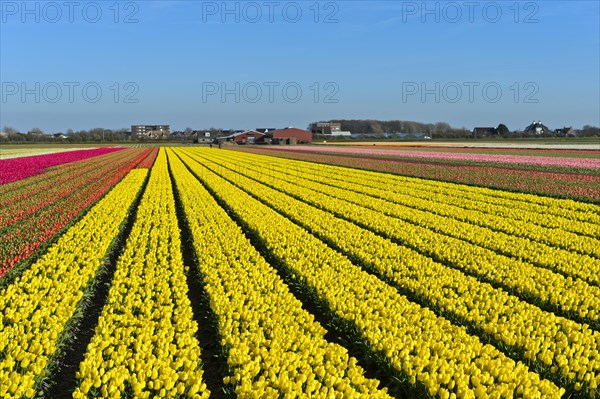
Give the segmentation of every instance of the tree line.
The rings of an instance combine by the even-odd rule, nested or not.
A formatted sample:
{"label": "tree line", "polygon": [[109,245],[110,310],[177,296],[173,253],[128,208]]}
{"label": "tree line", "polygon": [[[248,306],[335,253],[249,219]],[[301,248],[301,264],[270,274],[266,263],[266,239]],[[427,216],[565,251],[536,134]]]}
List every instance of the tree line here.
{"label": "tree line", "polygon": [[[326,122],[335,123],[341,123],[341,131],[349,131],[353,133],[358,133],[376,135],[392,134],[396,133],[433,135],[439,137],[464,137],[471,132],[465,128],[452,128],[449,124],[444,122],[430,123],[424,123],[409,121],[393,120],[389,121],[354,119],[350,120],[342,119],[333,119]],[[313,123],[309,127],[313,126]]]}
{"label": "tree line", "polygon": [[[423,123],[411,121],[392,120],[386,121],[367,119],[331,119],[333,120],[315,122],[311,123],[308,128],[310,130],[318,123],[327,122],[341,124],[341,130],[350,132],[385,137],[383,136],[402,133],[411,135],[420,134],[429,136],[433,138],[474,138],[474,131],[465,127],[457,128],[450,126],[447,122],[427,123]],[[500,123],[489,132],[489,136],[506,137],[525,137],[527,135],[520,131],[511,131],[505,124]],[[585,137],[596,136],[600,136],[600,128],[587,125],[580,129],[576,130],[577,136]],[[555,134],[551,134],[547,136],[552,136]]]}
{"label": "tree line", "polygon": [[[358,120],[332,119],[334,120],[316,122],[309,124],[308,131],[319,122],[340,123],[342,131],[349,131],[353,133],[361,133],[381,138],[393,136],[395,134],[424,135],[434,138],[480,138],[482,135],[474,135],[473,131],[464,127],[455,128],[444,122],[428,123],[394,120],[389,121],[371,120]],[[0,142],[50,142],[81,143],[122,142],[129,141],[131,137],[127,128],[115,129],[95,128],[88,130],[75,130],[70,129],[65,133],[47,134],[38,128],[34,128],[25,133],[10,127],[4,127],[0,133]],[[510,131],[507,126],[501,123],[490,132],[487,136],[520,138],[531,136],[519,131]],[[600,128],[586,124],[580,129],[574,130],[577,137],[600,137]],[[190,139],[195,131],[187,127],[184,131],[172,131],[170,140]],[[207,131],[218,134],[222,130],[213,127],[208,129],[201,129],[197,131]],[[553,137],[558,136],[553,132],[541,136],[545,137]]]}
{"label": "tree line", "polygon": [[75,131],[70,129],[65,133],[62,132],[58,133],[48,134],[39,128],[34,128],[25,133],[21,132],[16,129],[9,127],[4,127],[0,136],[0,142],[42,142],[46,143],[53,142],[78,143],[109,142],[115,142],[128,141],[130,136],[128,130],[124,128],[115,130],[102,128],[95,128],[88,130],[81,130]]}

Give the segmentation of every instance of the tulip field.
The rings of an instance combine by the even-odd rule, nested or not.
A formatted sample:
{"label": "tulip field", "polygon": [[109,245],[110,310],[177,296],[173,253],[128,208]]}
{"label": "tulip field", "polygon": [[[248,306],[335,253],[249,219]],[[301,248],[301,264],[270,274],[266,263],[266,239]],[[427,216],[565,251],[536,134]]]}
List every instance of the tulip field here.
{"label": "tulip field", "polygon": [[415,146],[399,146],[391,147],[358,145],[358,142],[347,146],[260,146],[235,148],[236,150],[288,158],[350,167],[443,181],[467,184],[532,194],[572,199],[600,204],[600,144],[586,146],[582,149],[553,149],[441,147]]}
{"label": "tulip field", "polygon": [[[590,172],[580,193],[567,198],[542,190],[501,189],[469,180],[470,185],[398,173],[270,155],[268,150],[244,151],[190,146],[153,148],[111,147],[0,160],[0,398],[571,398],[600,398],[600,206],[594,196],[600,192],[598,173]],[[577,167],[594,168],[599,160],[587,156]],[[578,178],[572,169],[573,180],[563,188],[570,193]],[[550,166],[559,158],[544,157]],[[552,189],[560,192],[560,178]]]}

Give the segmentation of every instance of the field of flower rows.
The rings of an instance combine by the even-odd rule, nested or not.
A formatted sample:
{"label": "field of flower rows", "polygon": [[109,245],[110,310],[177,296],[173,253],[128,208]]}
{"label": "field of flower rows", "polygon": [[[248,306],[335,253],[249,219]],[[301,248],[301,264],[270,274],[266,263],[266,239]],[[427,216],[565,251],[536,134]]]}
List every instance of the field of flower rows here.
{"label": "field of flower rows", "polygon": [[314,147],[259,146],[235,148],[239,151],[250,152],[287,158],[349,167],[479,186],[585,201],[600,204],[600,147],[596,150],[539,150],[491,149],[405,148],[398,150],[371,148],[346,148],[326,147],[315,152]]}
{"label": "field of flower rows", "polygon": [[26,156],[8,159],[0,159],[0,184],[6,183],[22,179],[42,173],[48,168],[54,166],[81,160],[113,152],[122,150],[122,148],[114,147],[105,147],[89,150],[78,150],[66,152],[41,155]]}
{"label": "field of flower rows", "polygon": [[330,153],[343,153],[391,156],[402,157],[431,158],[436,159],[466,161],[478,161],[528,165],[530,164],[546,166],[556,166],[582,168],[589,168],[600,169],[600,159],[595,157],[562,157],[539,155],[535,156],[494,153],[487,151],[487,153],[478,153],[462,151],[421,151],[414,149],[410,151],[405,150],[387,149],[359,148],[330,147],[316,146],[292,146],[287,150],[296,151],[311,151]]}
{"label": "field of flower rows", "polygon": [[71,148],[63,146],[51,146],[47,147],[27,148],[20,148],[16,146],[3,146],[0,150],[0,160],[4,160],[12,158],[17,158],[37,155],[59,153],[59,152],[76,151],[83,149],[84,148]]}
{"label": "field of flower rows", "polygon": [[[145,149],[134,149],[126,151],[109,150],[94,152],[95,156],[87,151],[83,159],[79,151],[67,152],[75,158],[64,158],[65,153],[45,155],[44,165],[59,165],[46,172],[0,185],[0,240],[3,244],[0,248],[0,277],[25,260],[53,236],[73,220],[77,215],[96,201],[110,188],[134,167],[147,158],[153,159],[157,150]],[[8,171],[17,168],[28,159],[40,157],[23,157],[0,162],[0,166]]]}
{"label": "field of flower rows", "polygon": [[[595,204],[471,186],[220,149],[171,147],[158,150],[129,149],[58,166],[44,173],[0,186],[0,229],[11,249],[25,247],[33,236],[39,248],[24,253],[0,282],[0,397],[211,398],[232,397],[249,398],[312,397],[335,398],[539,398],[600,397],[600,206]],[[9,234],[48,217],[66,221],[49,236]]]}

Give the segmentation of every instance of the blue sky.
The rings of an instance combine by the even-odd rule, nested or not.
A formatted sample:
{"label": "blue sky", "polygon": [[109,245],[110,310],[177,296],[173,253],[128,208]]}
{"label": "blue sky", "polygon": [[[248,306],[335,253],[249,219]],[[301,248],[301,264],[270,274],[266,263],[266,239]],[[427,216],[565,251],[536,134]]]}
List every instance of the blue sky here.
{"label": "blue sky", "polygon": [[25,131],[37,126],[48,133],[97,127],[120,128],[135,124],[171,124],[173,129],[218,127],[243,128],[295,126],[305,128],[312,121],[346,118],[398,119],[432,123],[443,121],[456,127],[493,126],[503,122],[511,129],[522,129],[534,120],[540,120],[550,127],[600,125],[600,1],[425,1],[247,1],[82,1],[28,2],[0,0],[0,79],[1,83],[0,124]]}

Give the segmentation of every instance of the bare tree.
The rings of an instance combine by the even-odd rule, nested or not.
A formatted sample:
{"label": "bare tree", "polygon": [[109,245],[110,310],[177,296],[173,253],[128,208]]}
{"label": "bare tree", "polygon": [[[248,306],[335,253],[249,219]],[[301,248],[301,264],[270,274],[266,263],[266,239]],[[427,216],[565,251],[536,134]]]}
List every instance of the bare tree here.
{"label": "bare tree", "polygon": [[18,134],[19,133],[18,130],[15,129],[11,127],[5,126],[4,126],[2,130],[2,132],[6,133],[8,135]]}
{"label": "bare tree", "polygon": [[30,135],[43,135],[44,133],[40,128],[34,127],[27,133]]}

